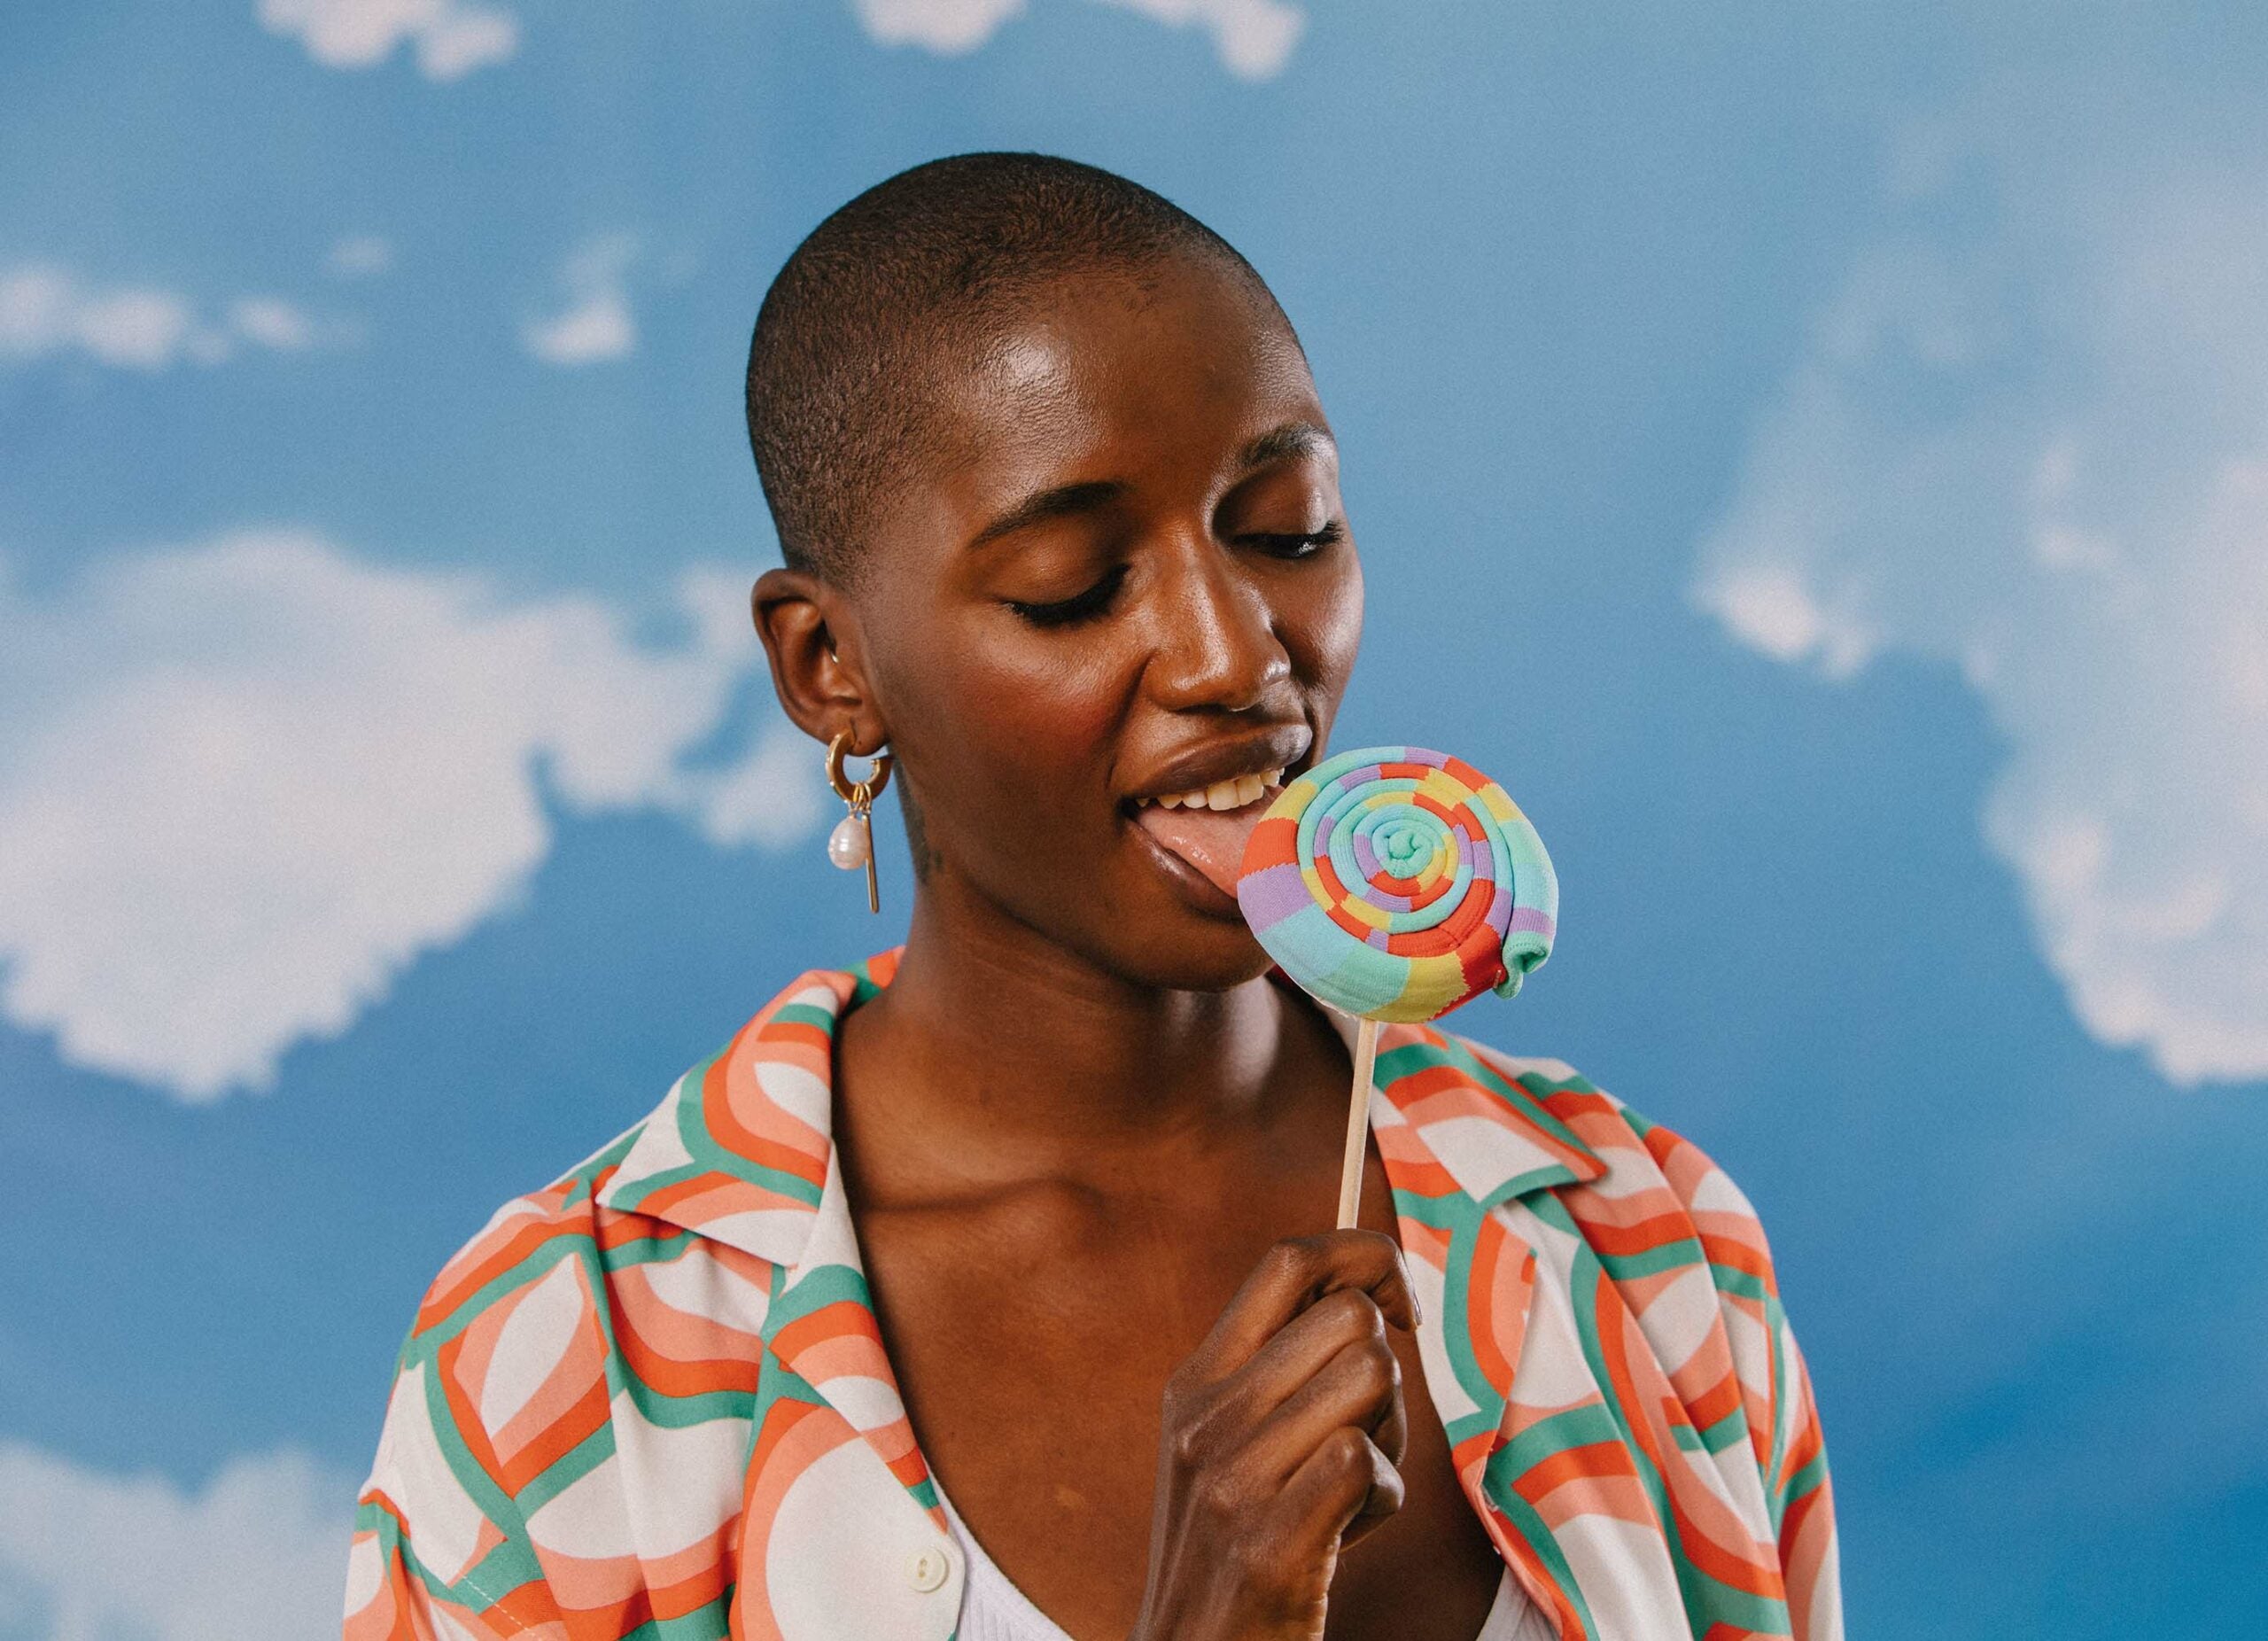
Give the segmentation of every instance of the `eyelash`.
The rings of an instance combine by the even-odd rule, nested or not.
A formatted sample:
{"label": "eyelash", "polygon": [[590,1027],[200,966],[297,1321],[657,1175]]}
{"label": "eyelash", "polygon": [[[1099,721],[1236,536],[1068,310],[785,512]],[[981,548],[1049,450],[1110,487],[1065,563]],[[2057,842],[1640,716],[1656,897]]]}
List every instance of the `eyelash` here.
{"label": "eyelash", "polygon": [[1308,556],[1323,548],[1335,544],[1344,538],[1344,525],[1335,519],[1318,531],[1303,533],[1275,533],[1247,535],[1240,540],[1261,544],[1274,556],[1294,560]]}
{"label": "eyelash", "polygon": [[1068,625],[1095,616],[1106,609],[1125,578],[1129,567],[1122,563],[1112,568],[1093,586],[1068,600],[1045,603],[1029,603],[1009,600],[1009,608],[1019,617],[1038,627],[1052,627]]}
{"label": "eyelash", "polygon": [[[1107,609],[1124,579],[1129,566],[1122,564],[1114,567],[1092,586],[1070,599],[1041,604],[1008,600],[1008,606],[1020,618],[1042,628],[1068,626],[1100,614]],[[1288,560],[1301,559],[1343,539],[1344,528],[1337,520],[1317,532],[1301,533],[1257,533],[1239,540],[1257,545],[1274,556]]]}

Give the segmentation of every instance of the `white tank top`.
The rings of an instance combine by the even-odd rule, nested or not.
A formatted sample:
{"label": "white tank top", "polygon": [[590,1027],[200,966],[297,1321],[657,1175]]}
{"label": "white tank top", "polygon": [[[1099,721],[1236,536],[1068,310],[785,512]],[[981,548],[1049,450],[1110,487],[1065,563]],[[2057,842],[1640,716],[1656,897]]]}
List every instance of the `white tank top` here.
{"label": "white tank top", "polygon": [[[1072,1641],[1066,1632],[1032,1603],[990,1559],[938,1484],[936,1492],[967,1567],[963,1603],[955,1641]],[[1553,1628],[1527,1599],[1507,1568],[1503,1575],[1494,1604],[1474,1641],[1557,1641]]]}

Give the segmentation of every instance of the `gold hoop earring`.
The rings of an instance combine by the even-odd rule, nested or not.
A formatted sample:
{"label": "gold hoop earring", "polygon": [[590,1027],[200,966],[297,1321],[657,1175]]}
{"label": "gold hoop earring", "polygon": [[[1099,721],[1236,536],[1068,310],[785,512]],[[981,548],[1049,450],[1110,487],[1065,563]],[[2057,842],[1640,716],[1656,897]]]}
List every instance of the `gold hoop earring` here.
{"label": "gold hoop earring", "polygon": [[854,783],[846,782],[843,764],[851,730],[846,727],[834,736],[828,746],[825,767],[829,788],[848,805],[849,813],[835,826],[827,841],[827,855],[834,865],[845,871],[865,868],[871,913],[879,914],[878,886],[871,831],[870,813],[873,801],[887,784],[894,759],[884,751],[873,757],[873,766],[865,778]]}

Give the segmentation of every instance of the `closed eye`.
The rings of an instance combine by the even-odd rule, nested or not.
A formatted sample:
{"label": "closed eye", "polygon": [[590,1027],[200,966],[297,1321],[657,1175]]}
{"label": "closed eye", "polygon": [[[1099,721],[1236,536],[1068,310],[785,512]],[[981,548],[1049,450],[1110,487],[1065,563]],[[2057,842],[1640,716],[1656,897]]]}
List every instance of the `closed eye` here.
{"label": "closed eye", "polygon": [[1344,539],[1345,532],[1342,522],[1335,520],[1313,533],[1249,533],[1236,538],[1240,543],[1254,547],[1275,556],[1289,559],[1300,559]]}
{"label": "closed eye", "polygon": [[1035,626],[1052,627],[1070,625],[1099,615],[1106,611],[1125,578],[1129,566],[1122,563],[1115,566],[1091,587],[1068,599],[1043,603],[1007,601],[1009,608],[1019,617]]}

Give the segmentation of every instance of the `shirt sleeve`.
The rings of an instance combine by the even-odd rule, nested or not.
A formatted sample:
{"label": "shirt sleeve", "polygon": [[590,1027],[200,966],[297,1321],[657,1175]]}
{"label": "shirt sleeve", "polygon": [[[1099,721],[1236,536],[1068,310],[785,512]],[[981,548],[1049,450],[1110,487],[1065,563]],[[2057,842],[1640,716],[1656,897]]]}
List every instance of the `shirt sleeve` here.
{"label": "shirt sleeve", "polygon": [[524,1555],[527,1536],[517,1505],[508,1497],[469,1483],[449,1465],[448,1450],[467,1447],[462,1433],[436,1427],[432,1408],[421,1406],[428,1391],[423,1365],[406,1364],[397,1379],[374,1469],[360,1497],[349,1564],[344,1641],[418,1641],[461,1634],[488,1641],[524,1635],[532,1626],[526,1613],[540,1601],[540,1589],[518,1588],[507,1569],[516,1548]]}
{"label": "shirt sleeve", "polygon": [[1840,1641],[1843,1635],[1837,1535],[1824,1438],[1809,1373],[1793,1332],[1775,1298],[1776,1322],[1771,1331],[1777,1386],[1767,1482],[1796,1641]]}
{"label": "shirt sleeve", "polygon": [[1782,1298],[1768,1243],[1755,1209],[1729,1176],[1692,1142],[1623,1107],[1622,1115],[1638,1132],[1689,1215],[1716,1280],[1734,1352],[1756,1365],[1742,1375],[1760,1394],[1751,1398],[1750,1414],[1795,1641],[1843,1641],[1837,1539],[1823,1431],[1811,1377]]}
{"label": "shirt sleeve", "polygon": [[535,1633],[556,1634],[560,1615],[517,1498],[516,1418],[560,1398],[561,1370],[529,1371],[501,1336],[517,1314],[521,1339],[540,1330],[571,1344],[586,1330],[586,1319],[558,1302],[580,1291],[574,1271],[573,1225],[555,1202],[534,1197],[510,1204],[445,1268],[426,1295],[398,1363],[373,1468],[360,1494],[346,1590],[344,1641],[424,1641],[461,1636],[492,1641]]}

